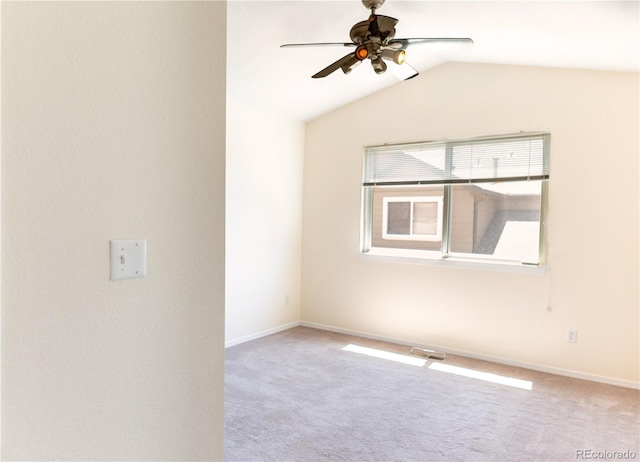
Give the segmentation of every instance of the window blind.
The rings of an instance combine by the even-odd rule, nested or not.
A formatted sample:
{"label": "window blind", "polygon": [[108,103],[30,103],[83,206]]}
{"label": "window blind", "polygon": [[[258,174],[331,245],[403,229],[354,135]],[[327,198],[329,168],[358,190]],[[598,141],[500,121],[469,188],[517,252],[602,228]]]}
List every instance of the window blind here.
{"label": "window blind", "polygon": [[363,186],[388,185],[447,184],[504,181],[540,180],[549,178],[549,134],[536,132],[461,140],[369,147],[365,149],[363,180]]}

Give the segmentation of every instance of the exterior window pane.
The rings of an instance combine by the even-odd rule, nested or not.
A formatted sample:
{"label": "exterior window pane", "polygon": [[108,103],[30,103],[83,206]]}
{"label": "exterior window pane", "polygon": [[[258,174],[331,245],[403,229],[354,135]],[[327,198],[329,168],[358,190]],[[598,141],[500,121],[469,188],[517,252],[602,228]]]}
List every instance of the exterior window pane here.
{"label": "exterior window pane", "polygon": [[410,217],[411,209],[411,202],[388,202],[387,217],[387,234],[402,235],[409,235],[411,227]]}
{"label": "exterior window pane", "polygon": [[414,202],[413,207],[413,234],[428,235],[438,235],[438,202]]}
{"label": "exterior window pane", "polygon": [[481,255],[498,259],[537,263],[539,258],[540,224],[542,181],[523,181],[521,182],[485,183],[452,186],[451,199],[451,217],[450,252]]}

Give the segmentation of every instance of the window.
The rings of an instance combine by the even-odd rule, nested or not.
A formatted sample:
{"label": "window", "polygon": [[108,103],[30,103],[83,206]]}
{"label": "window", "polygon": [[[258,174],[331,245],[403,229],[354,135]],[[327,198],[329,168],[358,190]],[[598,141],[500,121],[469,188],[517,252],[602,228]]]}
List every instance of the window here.
{"label": "window", "polygon": [[442,196],[424,197],[401,197],[385,196],[383,199],[382,238],[388,240],[406,240],[441,241],[442,221]]}
{"label": "window", "polygon": [[549,135],[545,133],[522,133],[513,135],[366,148],[364,160],[361,249],[363,253],[435,259],[470,259],[502,263],[540,265],[545,264],[545,221],[549,167]]}

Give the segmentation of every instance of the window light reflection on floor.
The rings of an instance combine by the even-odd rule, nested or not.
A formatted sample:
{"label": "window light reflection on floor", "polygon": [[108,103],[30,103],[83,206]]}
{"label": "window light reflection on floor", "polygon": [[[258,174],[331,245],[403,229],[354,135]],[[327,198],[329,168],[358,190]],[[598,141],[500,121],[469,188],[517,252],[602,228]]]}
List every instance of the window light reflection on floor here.
{"label": "window light reflection on floor", "polygon": [[416,366],[422,367],[426,364],[426,360],[417,358],[370,348],[350,344],[342,349],[346,351],[362,354],[369,356],[393,361]]}
{"label": "window light reflection on floor", "polygon": [[[493,383],[510,386],[527,390],[532,390],[532,382],[500,375],[478,371],[462,367],[446,364],[439,362],[430,362],[428,368],[437,371],[449,373],[470,378],[477,379]],[[350,344],[341,349],[345,351],[357,353],[372,357],[393,361],[414,366],[423,367],[428,361],[424,359],[398,354],[376,349]]]}
{"label": "window light reflection on floor", "polygon": [[533,382],[499,375],[495,374],[477,371],[471,369],[434,362],[427,367],[430,369],[445,372],[466,377],[478,379],[494,383],[510,386],[527,390],[532,390],[532,383]]}

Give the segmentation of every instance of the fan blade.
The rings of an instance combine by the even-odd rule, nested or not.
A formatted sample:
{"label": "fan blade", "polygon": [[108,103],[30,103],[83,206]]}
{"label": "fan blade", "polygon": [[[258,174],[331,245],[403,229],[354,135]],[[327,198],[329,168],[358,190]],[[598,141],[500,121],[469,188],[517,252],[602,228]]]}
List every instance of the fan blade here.
{"label": "fan blade", "polygon": [[304,43],[288,44],[284,44],[280,46],[281,48],[304,47],[310,47],[333,46],[343,46],[345,47],[356,46],[356,44],[348,42],[328,42],[324,43]]}
{"label": "fan blade", "polygon": [[345,69],[349,68],[359,60],[356,58],[355,53],[351,53],[343,57],[338,60],[312,76],[312,78],[322,78],[327,76],[337,70],[341,68]]}
{"label": "fan blade", "polygon": [[405,38],[403,39],[392,39],[386,46],[396,49],[405,49],[410,46],[424,44],[458,45],[473,44],[473,40],[470,38]]}
{"label": "fan blade", "polygon": [[380,37],[383,41],[392,31],[393,33],[395,26],[398,22],[398,20],[394,18],[387,16],[379,15],[375,15],[375,20],[370,22],[369,29],[370,34],[376,37]]}
{"label": "fan blade", "polygon": [[411,66],[405,61],[400,65],[394,63],[390,66],[392,71],[397,78],[403,81],[408,80],[415,77],[419,74],[418,71]]}

